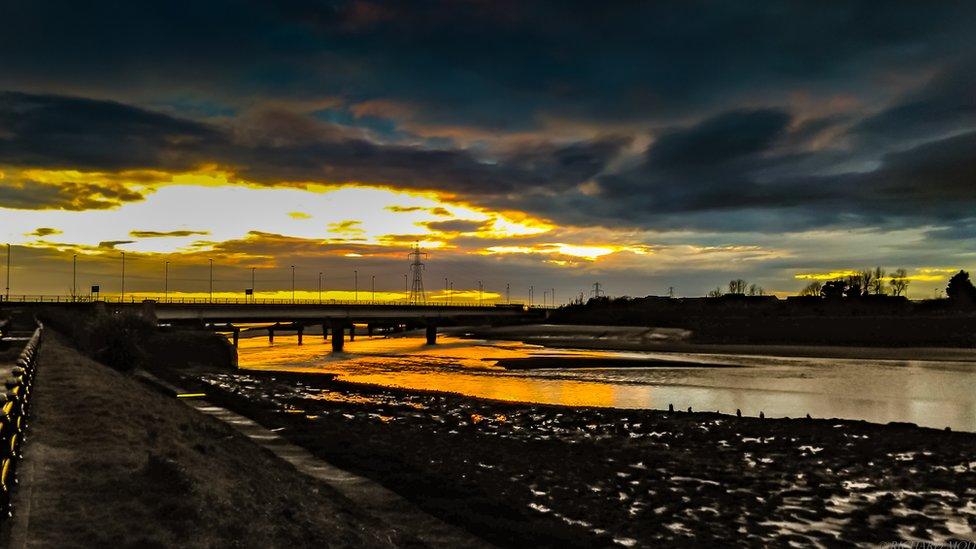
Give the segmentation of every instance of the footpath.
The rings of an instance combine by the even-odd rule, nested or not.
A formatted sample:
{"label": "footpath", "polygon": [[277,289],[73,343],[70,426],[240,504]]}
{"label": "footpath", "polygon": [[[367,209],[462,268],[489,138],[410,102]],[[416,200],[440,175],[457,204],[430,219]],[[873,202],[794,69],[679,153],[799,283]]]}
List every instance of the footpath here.
{"label": "footpath", "polygon": [[311,478],[226,423],[195,410],[172,396],[164,395],[130,376],[88,359],[60,341],[56,333],[46,331],[39,355],[30,423],[13,498],[13,518],[6,520],[5,535],[8,547],[398,547],[426,546],[420,538],[388,525],[326,483]]}

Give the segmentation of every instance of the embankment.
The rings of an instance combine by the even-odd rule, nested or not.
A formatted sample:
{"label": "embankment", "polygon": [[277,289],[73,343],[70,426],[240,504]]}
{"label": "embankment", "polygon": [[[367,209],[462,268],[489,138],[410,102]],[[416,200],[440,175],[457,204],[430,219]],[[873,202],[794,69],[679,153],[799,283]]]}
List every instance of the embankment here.
{"label": "embankment", "polygon": [[48,333],[42,348],[35,388],[32,430],[21,472],[22,486],[17,494],[14,538],[29,547],[297,547],[317,545],[375,547],[411,545],[411,539],[376,522],[329,487],[309,479],[224,424],[190,409],[173,397],[160,394],[127,375],[84,357],[55,334]]}

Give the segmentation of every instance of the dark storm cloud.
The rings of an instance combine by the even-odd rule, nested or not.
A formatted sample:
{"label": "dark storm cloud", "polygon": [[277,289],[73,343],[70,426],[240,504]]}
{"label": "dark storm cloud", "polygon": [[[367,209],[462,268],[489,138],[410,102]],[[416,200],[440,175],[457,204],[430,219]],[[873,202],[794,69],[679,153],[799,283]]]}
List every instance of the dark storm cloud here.
{"label": "dark storm cloud", "polygon": [[950,225],[928,231],[926,236],[931,240],[966,241],[972,244],[976,244],[976,218],[970,218],[958,221]]}
{"label": "dark storm cloud", "polygon": [[729,111],[690,128],[676,130],[663,134],[649,150],[647,156],[647,167],[662,172],[681,172],[712,168],[729,164],[764,152],[783,134],[791,118],[787,113],[777,110]]}
{"label": "dark storm cloud", "polygon": [[888,107],[858,123],[851,133],[863,139],[878,141],[905,141],[973,127],[976,123],[976,56],[960,62],[953,63],[939,72],[935,77],[919,90],[910,94]]}
{"label": "dark storm cloud", "polygon": [[557,196],[529,196],[522,206],[581,224],[597,222],[609,225],[648,225],[658,227],[761,231],[798,230],[821,226],[892,225],[917,225],[969,216],[976,204],[976,132],[944,138],[883,156],[875,169],[862,172],[846,172],[832,175],[804,175],[796,173],[767,177],[771,169],[805,162],[809,156],[781,152],[780,144],[789,139],[790,116],[777,110],[727,112],[693,126],[666,132],[650,147],[641,163],[627,171],[600,176],[600,193],[590,196],[572,192]]}
{"label": "dark storm cloud", "polygon": [[[0,7],[0,20],[17,22],[0,33],[0,86],[33,92],[0,94],[0,165],[111,171],[146,168],[175,171],[216,164],[249,181],[270,185],[286,182],[355,182],[444,191],[481,206],[525,210],[563,223],[651,228],[697,228],[775,232],[827,226],[909,226],[952,221],[972,207],[972,133],[976,128],[976,63],[969,52],[976,11],[973,3],[861,2],[796,2],[760,5],[719,2],[637,3],[474,1],[219,1],[183,6],[146,3],[7,2]],[[0,204],[10,207],[109,208],[142,195],[124,187],[6,181],[0,184]],[[525,138],[545,131],[561,131],[559,139]],[[48,94],[65,91],[119,102]],[[631,150],[650,136],[653,140],[646,151]]]}
{"label": "dark storm cloud", "polygon": [[967,38],[976,21],[976,8],[962,2],[889,2],[880,10],[875,2],[795,2],[770,5],[718,2],[659,2],[473,1],[290,1],[269,3],[246,0],[225,0],[184,6],[154,3],[7,2],[0,9],[0,20],[15,21],[0,37],[0,56],[6,63],[0,82],[7,87],[29,85],[57,89],[59,83],[109,96],[121,84],[127,90],[149,85],[137,94],[153,102],[200,112],[227,112],[220,104],[203,107],[185,98],[202,95],[238,105],[255,96],[300,99],[338,96],[349,102],[384,100],[408,104],[417,118],[428,123],[508,129],[535,127],[544,113],[595,120],[623,120],[683,117],[729,107],[729,102],[797,88],[820,89],[857,88],[886,73],[942,60],[970,44]]}
{"label": "dark storm cloud", "polygon": [[19,181],[15,182],[0,180],[0,207],[15,209],[61,209],[74,211],[108,209],[116,207],[124,203],[142,200],[145,196],[120,184],[101,184],[81,182],[65,181],[57,184],[31,181]]}
{"label": "dark storm cloud", "polygon": [[0,162],[13,165],[115,170],[153,166],[179,169],[188,167],[200,158],[198,149],[218,137],[214,131],[201,124],[113,102],[58,96],[0,92]]}
{"label": "dark storm cloud", "polygon": [[[92,170],[152,169],[187,170],[210,162],[226,166],[245,179],[271,184],[288,181],[365,182],[435,189],[469,194],[504,193],[535,186],[557,189],[572,187],[599,173],[628,140],[611,137],[586,142],[555,145],[546,143],[528,147],[488,162],[465,150],[377,144],[329,125],[288,113],[275,113],[242,121],[228,128],[182,119],[116,103],[56,96],[38,96],[19,93],[4,93],[0,95],[0,123],[5,130],[0,139],[0,164],[24,167],[67,167]],[[71,191],[32,185],[19,191],[38,195],[22,199],[25,205],[33,200],[45,205],[44,190],[58,196]],[[128,198],[106,194],[110,190],[102,190],[106,200]],[[16,204],[15,197],[0,197]]]}

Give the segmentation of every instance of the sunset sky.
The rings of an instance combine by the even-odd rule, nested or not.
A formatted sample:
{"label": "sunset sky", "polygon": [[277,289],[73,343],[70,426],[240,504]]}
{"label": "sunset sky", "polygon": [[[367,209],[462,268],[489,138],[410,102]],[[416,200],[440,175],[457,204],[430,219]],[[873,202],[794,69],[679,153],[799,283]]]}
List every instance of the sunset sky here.
{"label": "sunset sky", "polygon": [[205,295],[212,258],[217,295],[241,296],[254,266],[258,296],[290,295],[292,264],[301,296],[313,296],[322,271],[328,298],[351,298],[357,270],[361,297],[367,297],[374,277],[378,299],[402,298],[409,248],[418,241],[430,254],[424,281],[433,299],[443,298],[446,277],[461,296],[474,296],[481,280],[488,296],[526,300],[531,285],[538,303],[551,287],[561,303],[601,282],[610,295],[701,295],[738,277],[781,296],[795,293],[812,279],[826,279],[876,265],[909,270],[911,298],[930,297],[958,268],[976,269],[976,2],[714,3],[439,1],[44,2],[9,0],[0,7],[0,239],[12,244],[11,295],[70,293],[73,255],[78,255],[78,292],[98,283],[106,294],[119,292],[121,252],[126,252],[126,290],[140,295],[161,294],[167,260],[171,294]]}

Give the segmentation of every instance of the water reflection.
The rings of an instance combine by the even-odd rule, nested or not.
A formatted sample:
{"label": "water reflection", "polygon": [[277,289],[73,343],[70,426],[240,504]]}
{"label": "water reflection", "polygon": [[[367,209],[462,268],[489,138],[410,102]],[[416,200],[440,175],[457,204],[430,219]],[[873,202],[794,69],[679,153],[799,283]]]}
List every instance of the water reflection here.
{"label": "water reflection", "polygon": [[[444,337],[432,348],[419,337],[387,338],[360,338],[345,344],[345,352],[335,354],[321,337],[306,336],[301,347],[294,336],[277,336],[273,346],[264,338],[241,339],[239,351],[240,368],[338,374],[342,380],[403,388],[445,391],[492,399],[565,405],[634,408],[666,408],[670,402],[680,409],[733,411],[738,408],[748,415],[791,416],[839,417],[877,422],[906,421],[937,428],[976,431],[976,364],[967,362],[827,359],[672,353],[557,350],[514,342],[491,342]],[[738,368],[688,367],[553,369],[510,371],[496,365],[499,359],[539,357],[556,357],[569,361],[576,357],[618,359],[660,360],[732,365]]]}

